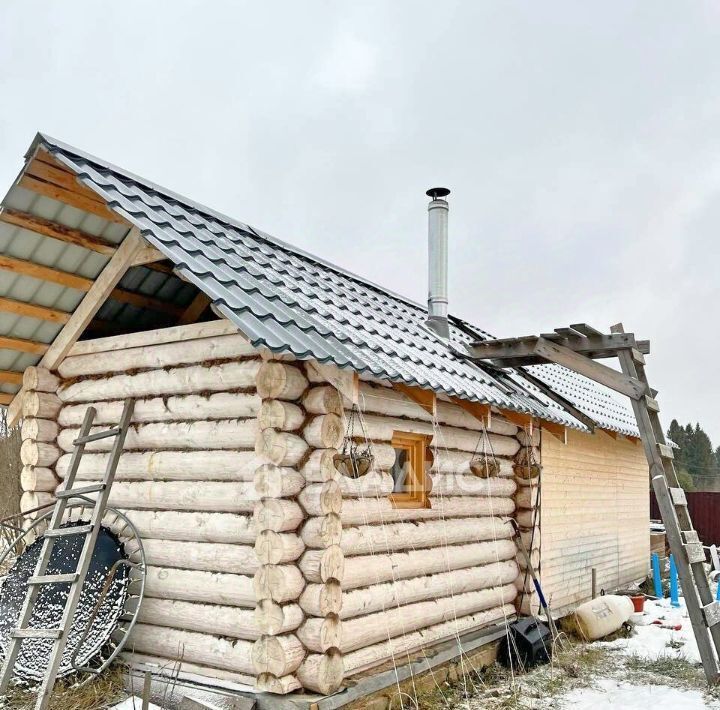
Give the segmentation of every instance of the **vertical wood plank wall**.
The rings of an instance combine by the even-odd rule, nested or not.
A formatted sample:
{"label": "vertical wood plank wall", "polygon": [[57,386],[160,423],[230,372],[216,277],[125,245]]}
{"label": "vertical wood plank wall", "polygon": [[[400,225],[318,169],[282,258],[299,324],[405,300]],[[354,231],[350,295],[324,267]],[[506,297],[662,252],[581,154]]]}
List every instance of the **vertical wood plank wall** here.
{"label": "vertical wood plank wall", "polygon": [[596,567],[598,591],[603,588],[610,590],[641,578],[647,574],[649,562],[649,489],[648,466],[640,443],[624,439],[615,439],[600,430],[594,436],[569,429],[567,445],[546,434],[542,437],[541,531],[542,585],[551,606],[555,612],[568,611],[591,597],[591,569]]}

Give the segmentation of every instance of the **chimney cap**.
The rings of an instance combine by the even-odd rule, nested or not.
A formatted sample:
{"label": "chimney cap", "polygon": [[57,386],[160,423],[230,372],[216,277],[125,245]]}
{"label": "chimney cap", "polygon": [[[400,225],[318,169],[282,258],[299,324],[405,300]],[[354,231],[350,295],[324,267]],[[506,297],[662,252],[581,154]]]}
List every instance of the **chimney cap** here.
{"label": "chimney cap", "polygon": [[434,187],[426,191],[426,195],[434,199],[443,198],[449,195],[451,191],[447,188],[441,187]]}

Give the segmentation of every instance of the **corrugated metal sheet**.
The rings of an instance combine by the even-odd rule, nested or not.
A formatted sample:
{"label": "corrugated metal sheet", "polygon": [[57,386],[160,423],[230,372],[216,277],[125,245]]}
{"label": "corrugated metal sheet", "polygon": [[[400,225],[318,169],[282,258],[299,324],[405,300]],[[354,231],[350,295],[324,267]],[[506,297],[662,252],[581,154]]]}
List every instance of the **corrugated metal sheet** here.
{"label": "corrugated metal sheet", "polygon": [[[44,135],[35,139],[58,160],[78,175],[80,181],[100,195],[114,211],[139,228],[145,238],[176,264],[176,273],[208,294],[218,310],[236,324],[256,344],[278,352],[288,352],[301,359],[315,359],[387,379],[539,416],[547,420],[584,429],[580,423],[519,377],[482,368],[457,355],[424,326],[425,308],[251,228]],[[602,388],[553,365],[535,368],[541,378],[548,378],[583,410],[593,407],[603,412],[603,425],[631,435],[637,433],[631,419]],[[455,324],[451,328],[452,341],[460,348],[475,339]]]}

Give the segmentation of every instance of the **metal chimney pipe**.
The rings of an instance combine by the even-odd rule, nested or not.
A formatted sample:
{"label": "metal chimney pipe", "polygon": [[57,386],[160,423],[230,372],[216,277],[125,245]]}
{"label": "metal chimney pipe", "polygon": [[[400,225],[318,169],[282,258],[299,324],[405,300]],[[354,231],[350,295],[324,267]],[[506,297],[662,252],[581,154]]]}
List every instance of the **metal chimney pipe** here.
{"label": "metal chimney pipe", "polygon": [[425,193],[432,198],[428,206],[428,241],[429,267],[428,290],[428,317],[425,324],[442,338],[449,339],[448,310],[448,216],[449,208],[448,203],[444,198],[451,193],[448,188],[436,187],[429,190]]}

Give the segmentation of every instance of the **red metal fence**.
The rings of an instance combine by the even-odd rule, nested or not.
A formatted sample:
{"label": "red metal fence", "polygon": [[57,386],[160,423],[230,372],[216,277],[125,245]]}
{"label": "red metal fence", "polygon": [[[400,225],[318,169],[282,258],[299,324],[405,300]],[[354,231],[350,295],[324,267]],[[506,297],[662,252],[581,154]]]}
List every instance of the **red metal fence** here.
{"label": "red metal fence", "polygon": [[[716,544],[720,546],[720,492],[686,492],[689,510],[694,527],[697,531],[701,541],[706,545]],[[654,492],[650,492],[650,514],[652,519],[661,519]]]}

